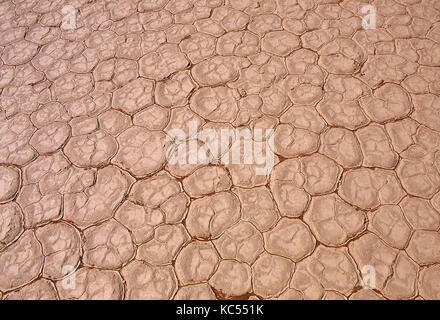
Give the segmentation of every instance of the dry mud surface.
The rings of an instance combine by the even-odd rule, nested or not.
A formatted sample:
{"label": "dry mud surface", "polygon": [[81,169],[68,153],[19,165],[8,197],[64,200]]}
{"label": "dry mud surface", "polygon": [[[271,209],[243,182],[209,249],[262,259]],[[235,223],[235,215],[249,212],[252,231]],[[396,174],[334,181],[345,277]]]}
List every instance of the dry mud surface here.
{"label": "dry mud surface", "polygon": [[[0,298],[9,299],[440,299],[440,2],[436,0],[258,0],[173,0],[81,1],[16,0],[0,2]],[[176,128],[184,129],[191,120],[201,129],[274,129],[275,166],[269,175],[255,175],[256,164],[172,164],[167,161],[167,133]],[[376,30],[362,29],[362,7],[368,3],[376,8]],[[65,4],[75,7],[76,29],[62,28]],[[365,267],[375,268],[375,290],[365,288]]]}

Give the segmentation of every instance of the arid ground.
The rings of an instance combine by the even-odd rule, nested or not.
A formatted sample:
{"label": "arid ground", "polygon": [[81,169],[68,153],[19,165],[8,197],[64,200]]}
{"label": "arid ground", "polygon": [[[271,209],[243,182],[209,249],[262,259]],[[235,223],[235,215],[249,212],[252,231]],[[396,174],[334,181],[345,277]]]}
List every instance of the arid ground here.
{"label": "arid ground", "polygon": [[[440,299],[440,1],[434,0],[72,0],[12,0],[0,1],[0,299]],[[235,133],[226,141],[210,140],[224,148],[224,153],[209,153],[209,163],[200,158],[174,163],[170,159],[173,144],[189,145],[188,159],[208,145],[200,132],[227,132]],[[244,158],[244,141],[263,145],[264,154],[273,155],[274,165],[264,175],[255,172],[265,164],[257,161],[219,161],[238,143],[238,158]],[[169,138],[175,130],[185,133],[182,138]]]}

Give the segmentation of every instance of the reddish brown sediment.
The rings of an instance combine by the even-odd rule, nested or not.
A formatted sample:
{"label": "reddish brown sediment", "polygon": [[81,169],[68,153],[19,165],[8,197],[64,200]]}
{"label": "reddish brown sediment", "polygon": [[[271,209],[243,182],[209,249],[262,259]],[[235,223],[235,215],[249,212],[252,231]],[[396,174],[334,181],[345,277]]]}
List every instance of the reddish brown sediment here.
{"label": "reddish brown sediment", "polygon": [[[436,0],[313,1],[253,0],[138,0],[8,1],[0,2],[0,220],[0,299],[440,299],[440,3]],[[188,145],[203,146],[199,133],[208,129],[220,136],[221,130],[249,129],[251,142],[262,142],[266,152],[274,151],[273,171],[257,176],[261,163],[225,163],[225,155],[235,147],[236,136],[217,146],[225,147],[224,154],[211,155],[210,162],[172,163],[167,152],[172,144],[170,135],[180,128]],[[362,7],[372,3],[376,12],[376,28],[367,30],[362,27]],[[76,9],[75,29],[65,30],[62,9],[67,4]],[[365,266],[375,269],[375,288],[365,288]],[[257,136],[260,129],[273,130],[272,136]],[[195,132],[187,125],[194,122]]]}

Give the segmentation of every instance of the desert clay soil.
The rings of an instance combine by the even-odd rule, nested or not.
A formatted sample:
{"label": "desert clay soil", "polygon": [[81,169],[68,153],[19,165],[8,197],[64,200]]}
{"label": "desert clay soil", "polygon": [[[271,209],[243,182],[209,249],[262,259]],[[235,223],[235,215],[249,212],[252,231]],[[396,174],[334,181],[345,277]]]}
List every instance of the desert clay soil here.
{"label": "desert clay soil", "polygon": [[[319,1],[251,0],[128,0],[16,1],[1,1],[0,7],[0,299],[440,299],[440,2],[436,0]],[[172,164],[167,161],[167,133],[176,128],[185,131],[190,120],[197,124],[197,129],[274,129],[275,166],[269,175],[255,175],[256,164]],[[362,28],[362,7],[370,2],[376,9],[376,29],[366,30]],[[62,29],[64,5],[75,7],[76,29]],[[362,287],[362,280],[369,266],[375,269],[375,290]]]}

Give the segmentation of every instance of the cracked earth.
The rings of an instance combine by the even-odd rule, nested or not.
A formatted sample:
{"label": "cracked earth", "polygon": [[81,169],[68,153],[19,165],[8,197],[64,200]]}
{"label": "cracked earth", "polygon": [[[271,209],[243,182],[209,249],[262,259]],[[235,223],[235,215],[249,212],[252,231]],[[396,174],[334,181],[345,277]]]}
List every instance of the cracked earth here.
{"label": "cracked earth", "polygon": [[[436,0],[131,0],[14,0],[0,2],[0,298],[5,299],[440,299],[440,2]],[[176,128],[184,129],[191,120],[201,129],[261,128],[274,129],[275,166],[269,175],[255,175],[256,164],[167,164],[167,133]],[[362,29],[362,7],[368,3],[376,8],[376,30]],[[76,30],[61,29],[64,5],[76,8]],[[363,288],[363,267],[372,265],[376,274],[375,289]]]}

